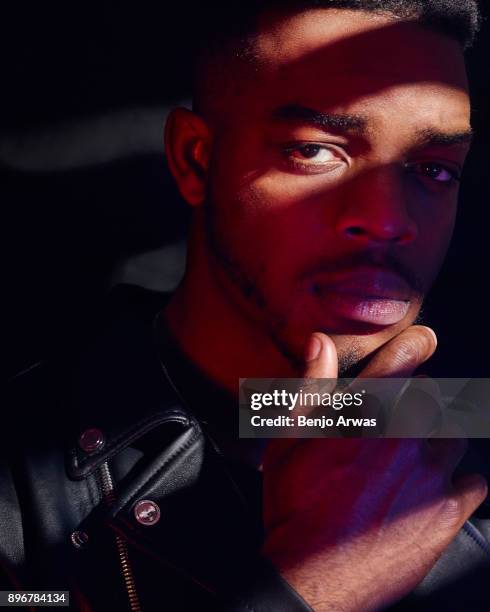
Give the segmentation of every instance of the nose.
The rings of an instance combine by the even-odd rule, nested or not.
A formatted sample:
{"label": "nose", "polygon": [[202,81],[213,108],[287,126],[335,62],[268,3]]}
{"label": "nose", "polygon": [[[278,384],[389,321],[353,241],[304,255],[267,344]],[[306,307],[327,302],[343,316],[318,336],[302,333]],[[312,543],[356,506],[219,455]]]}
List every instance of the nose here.
{"label": "nose", "polygon": [[416,223],[409,215],[407,203],[408,195],[404,188],[402,178],[397,170],[388,167],[369,172],[352,180],[345,193],[336,222],[336,233],[342,237],[364,243],[388,243],[392,245],[407,245],[414,241],[419,233]]}

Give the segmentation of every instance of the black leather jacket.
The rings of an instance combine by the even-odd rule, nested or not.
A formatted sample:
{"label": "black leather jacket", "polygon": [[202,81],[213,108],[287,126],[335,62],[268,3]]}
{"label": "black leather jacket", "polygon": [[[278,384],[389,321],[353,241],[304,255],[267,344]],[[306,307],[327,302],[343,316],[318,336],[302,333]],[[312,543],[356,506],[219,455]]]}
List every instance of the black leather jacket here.
{"label": "black leather jacket", "polygon": [[[104,330],[77,358],[53,365],[41,364],[16,377],[9,386],[8,423],[3,436],[4,458],[0,467],[0,554],[4,571],[2,588],[71,590],[71,609],[115,611],[134,610],[283,612],[311,609],[259,554],[262,534],[259,473],[248,473],[246,479],[224,458],[209,435],[184,403],[164,371],[154,339],[152,320],[162,305],[163,297],[138,291],[124,294],[124,308],[116,308]],[[490,519],[478,518],[468,523],[420,587],[393,609],[402,610],[487,610],[490,604],[490,594],[485,582],[490,568]]]}

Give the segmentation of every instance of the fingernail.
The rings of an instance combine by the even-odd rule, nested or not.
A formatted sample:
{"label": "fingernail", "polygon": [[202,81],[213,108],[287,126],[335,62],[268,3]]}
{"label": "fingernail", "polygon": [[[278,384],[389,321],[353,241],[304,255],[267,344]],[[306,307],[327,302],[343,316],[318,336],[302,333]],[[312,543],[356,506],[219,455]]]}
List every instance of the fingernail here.
{"label": "fingernail", "polygon": [[309,340],[306,347],[305,354],[305,360],[308,362],[312,361],[318,358],[322,347],[322,344],[318,337],[314,335],[312,335]]}

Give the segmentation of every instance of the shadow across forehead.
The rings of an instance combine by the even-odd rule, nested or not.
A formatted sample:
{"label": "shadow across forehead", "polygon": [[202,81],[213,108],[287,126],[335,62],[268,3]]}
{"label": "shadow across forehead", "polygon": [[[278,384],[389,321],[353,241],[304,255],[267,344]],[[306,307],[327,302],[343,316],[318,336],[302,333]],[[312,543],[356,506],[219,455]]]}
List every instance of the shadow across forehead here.
{"label": "shadow across forehead", "polygon": [[[196,111],[212,109],[225,113],[233,106],[254,108],[266,105],[274,97],[288,97],[292,100],[300,95],[304,98],[312,98],[321,89],[328,92],[328,106],[342,106],[389,88],[404,85],[428,83],[448,87],[466,94],[468,89],[462,46],[454,39],[415,22],[383,21],[364,31],[356,31],[331,40],[313,23],[311,30],[303,20],[290,19],[269,24],[269,30],[260,30],[245,54],[233,53],[211,58],[206,70],[202,74],[197,92]],[[335,11],[337,19],[354,19],[357,13],[350,11]],[[323,9],[324,19],[328,20],[330,11]]]}

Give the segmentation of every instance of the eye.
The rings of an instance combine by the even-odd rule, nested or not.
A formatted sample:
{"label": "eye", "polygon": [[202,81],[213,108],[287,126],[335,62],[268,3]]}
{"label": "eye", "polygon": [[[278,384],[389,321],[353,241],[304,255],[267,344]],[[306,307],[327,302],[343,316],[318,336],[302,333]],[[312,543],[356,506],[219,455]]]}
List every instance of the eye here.
{"label": "eye", "polygon": [[420,163],[409,165],[409,169],[415,173],[419,174],[440,183],[444,183],[448,184],[454,181],[460,181],[460,175],[456,170],[437,162],[420,162]]}
{"label": "eye", "polygon": [[337,160],[338,156],[335,152],[325,146],[317,144],[307,144],[296,147],[296,149],[290,149],[289,151],[292,157],[302,160],[312,160],[316,163],[323,163]]}
{"label": "eye", "polygon": [[336,169],[343,164],[348,164],[348,158],[346,153],[338,146],[330,144],[310,143],[292,143],[283,150],[286,161],[295,170],[308,173],[321,173]]}

